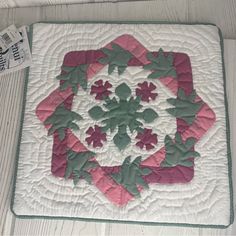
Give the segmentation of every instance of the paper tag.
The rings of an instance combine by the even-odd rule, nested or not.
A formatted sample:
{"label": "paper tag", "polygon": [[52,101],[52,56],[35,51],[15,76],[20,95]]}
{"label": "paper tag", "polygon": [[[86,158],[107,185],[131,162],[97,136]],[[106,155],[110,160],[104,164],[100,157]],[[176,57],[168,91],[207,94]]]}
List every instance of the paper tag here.
{"label": "paper tag", "polygon": [[21,40],[22,40],[22,37],[19,32],[15,26],[16,25],[12,25],[0,32],[0,46],[3,52],[9,48]]}
{"label": "paper tag", "polygon": [[31,54],[29,46],[27,34],[25,25],[24,27],[19,28],[18,31],[22,38],[19,42],[15,44],[5,51],[2,52],[0,48],[0,75],[10,72],[19,70],[27,67],[30,66],[31,62]]}

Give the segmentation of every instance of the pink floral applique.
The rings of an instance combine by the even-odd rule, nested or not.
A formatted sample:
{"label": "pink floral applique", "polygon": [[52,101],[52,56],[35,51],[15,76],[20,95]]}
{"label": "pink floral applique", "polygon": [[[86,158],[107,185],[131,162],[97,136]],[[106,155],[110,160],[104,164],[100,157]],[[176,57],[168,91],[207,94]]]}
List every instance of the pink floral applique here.
{"label": "pink floral applique", "polygon": [[96,94],[95,99],[98,100],[103,100],[103,99],[111,94],[111,91],[109,90],[107,90],[113,86],[107,81],[104,83],[103,80],[99,80],[94,83],[96,85],[92,85],[91,87],[91,91],[90,93],[91,95]]}
{"label": "pink floral applique", "polygon": [[155,100],[158,94],[153,92],[156,88],[156,87],[153,83],[149,83],[149,85],[146,81],[142,83],[138,83],[139,88],[136,88],[136,95],[141,97],[141,100],[147,102],[149,102],[151,100]]}
{"label": "pink floral applique", "polygon": [[139,132],[136,137],[136,139],[137,139],[141,140],[137,142],[136,145],[142,149],[145,147],[147,151],[148,150],[149,150],[155,147],[154,146],[156,143],[157,145],[157,135],[152,133],[152,129],[146,129],[146,128],[142,131],[144,132]]}
{"label": "pink floral applique", "polygon": [[106,133],[102,133],[101,128],[98,126],[96,124],[94,128],[90,127],[86,132],[86,134],[91,135],[85,139],[86,141],[89,145],[92,144],[93,144],[94,149],[96,147],[102,147],[103,145],[102,141],[106,141],[107,140],[106,137]]}

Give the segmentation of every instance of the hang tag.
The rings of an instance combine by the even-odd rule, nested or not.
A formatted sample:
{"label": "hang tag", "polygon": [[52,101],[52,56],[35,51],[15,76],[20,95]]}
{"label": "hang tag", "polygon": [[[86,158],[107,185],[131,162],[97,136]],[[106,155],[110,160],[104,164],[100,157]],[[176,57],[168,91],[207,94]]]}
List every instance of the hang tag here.
{"label": "hang tag", "polygon": [[20,70],[30,66],[31,62],[31,55],[26,28],[25,26],[22,27],[18,29],[18,30],[21,36],[22,40],[21,40],[12,46],[8,49],[2,52],[0,48],[0,76],[7,73]]}
{"label": "hang tag", "polygon": [[2,51],[3,52],[10,48],[12,46],[17,43],[21,40],[22,40],[22,36],[20,34],[18,30],[15,26],[16,25],[12,25],[0,32],[0,47]]}

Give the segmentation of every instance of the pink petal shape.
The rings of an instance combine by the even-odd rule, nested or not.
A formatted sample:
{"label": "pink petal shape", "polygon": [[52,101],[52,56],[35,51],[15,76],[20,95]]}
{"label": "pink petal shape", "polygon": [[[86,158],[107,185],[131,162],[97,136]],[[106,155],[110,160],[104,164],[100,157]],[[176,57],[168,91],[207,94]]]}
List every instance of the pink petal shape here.
{"label": "pink petal shape", "polygon": [[99,126],[95,125],[95,130],[94,128],[95,132],[100,132],[101,130]]}
{"label": "pink petal shape", "polygon": [[101,86],[103,85],[103,81],[101,80],[99,80],[95,82],[96,85]]}
{"label": "pink petal shape", "polygon": [[138,133],[136,137],[136,139],[142,139],[143,135],[142,133]]}
{"label": "pink petal shape", "polygon": [[101,140],[106,141],[107,139],[106,138],[106,134],[104,133],[102,133],[100,137],[101,137]]}
{"label": "pink petal shape", "polygon": [[93,146],[94,148],[98,147],[102,147],[103,145],[100,140],[93,140]]}
{"label": "pink petal shape", "polygon": [[141,96],[142,101],[149,102],[150,100],[148,95],[144,94]]}
{"label": "pink petal shape", "polygon": [[91,126],[86,132],[86,134],[90,134],[91,135],[94,131],[94,130]]}
{"label": "pink petal shape", "polygon": [[149,150],[154,148],[155,147],[151,144],[146,144],[145,147],[146,145],[146,150]]}
{"label": "pink petal shape", "polygon": [[103,97],[102,94],[98,93],[95,97],[96,100],[102,100]]}
{"label": "pink petal shape", "polygon": [[149,89],[153,91],[154,89],[155,91],[156,87],[153,83],[150,83],[149,88]]}
{"label": "pink petal shape", "polygon": [[136,95],[138,96],[142,95],[142,93],[141,89],[137,88],[136,91]]}
{"label": "pink petal shape", "polygon": [[141,100],[147,102],[151,101],[149,100],[152,99],[150,100],[155,100],[156,96],[157,98],[157,93],[155,93],[151,92],[155,89],[156,89],[156,86],[155,85],[151,83],[148,86],[148,84],[146,81],[142,83],[138,83],[139,88],[136,88],[136,95],[141,97]]}
{"label": "pink petal shape", "polygon": [[103,85],[103,81],[101,80],[99,80],[94,83],[96,84],[91,86],[91,91],[90,93],[91,95],[96,94],[95,99],[98,100],[102,100],[110,94],[112,94],[110,93],[112,92],[107,89],[112,87],[112,86],[107,80]]}
{"label": "pink petal shape", "polygon": [[[94,128],[94,130],[91,126],[86,133],[90,135],[90,136],[85,139],[88,144],[90,145],[92,142],[93,146],[94,147],[102,147],[103,145],[101,141],[106,141],[106,133],[102,133],[101,128],[99,126],[95,125]],[[92,133],[91,131],[92,129]]]}
{"label": "pink petal shape", "polygon": [[136,137],[136,139],[140,139],[140,141],[135,144],[141,148],[146,147],[146,150],[149,150],[155,147],[151,144],[157,144],[157,136],[156,134],[152,134],[152,129],[146,129],[146,127],[142,133],[140,131]]}
{"label": "pink petal shape", "polygon": [[136,143],[136,146],[139,146],[142,150],[144,146],[143,142],[140,141]]}
{"label": "pink petal shape", "polygon": [[107,80],[104,85],[106,89],[107,88],[111,88],[112,86]]}
{"label": "pink petal shape", "polygon": [[92,142],[93,141],[91,137],[88,137],[85,139],[88,144],[90,145]]}
{"label": "pink petal shape", "polygon": [[142,89],[147,89],[148,88],[148,84],[146,80],[145,82],[142,83],[141,86]]}
{"label": "pink petal shape", "polygon": [[154,100],[155,100],[158,94],[157,93],[153,94],[155,93],[151,93],[150,96],[151,99]]}

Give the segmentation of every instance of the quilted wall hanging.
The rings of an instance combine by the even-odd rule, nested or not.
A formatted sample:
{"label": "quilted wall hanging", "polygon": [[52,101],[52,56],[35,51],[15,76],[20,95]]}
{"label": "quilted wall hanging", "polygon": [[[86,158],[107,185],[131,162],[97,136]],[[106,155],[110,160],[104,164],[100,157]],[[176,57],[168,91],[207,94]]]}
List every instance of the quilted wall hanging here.
{"label": "quilted wall hanging", "polygon": [[25,87],[25,101],[22,119],[22,126],[17,155],[17,165],[12,210],[18,217],[52,217],[89,220],[179,225],[205,227],[227,227],[233,220],[230,148],[222,50],[222,41],[218,28],[208,24],[172,24],[138,23],[38,23],[31,26],[32,65],[27,75]]}

